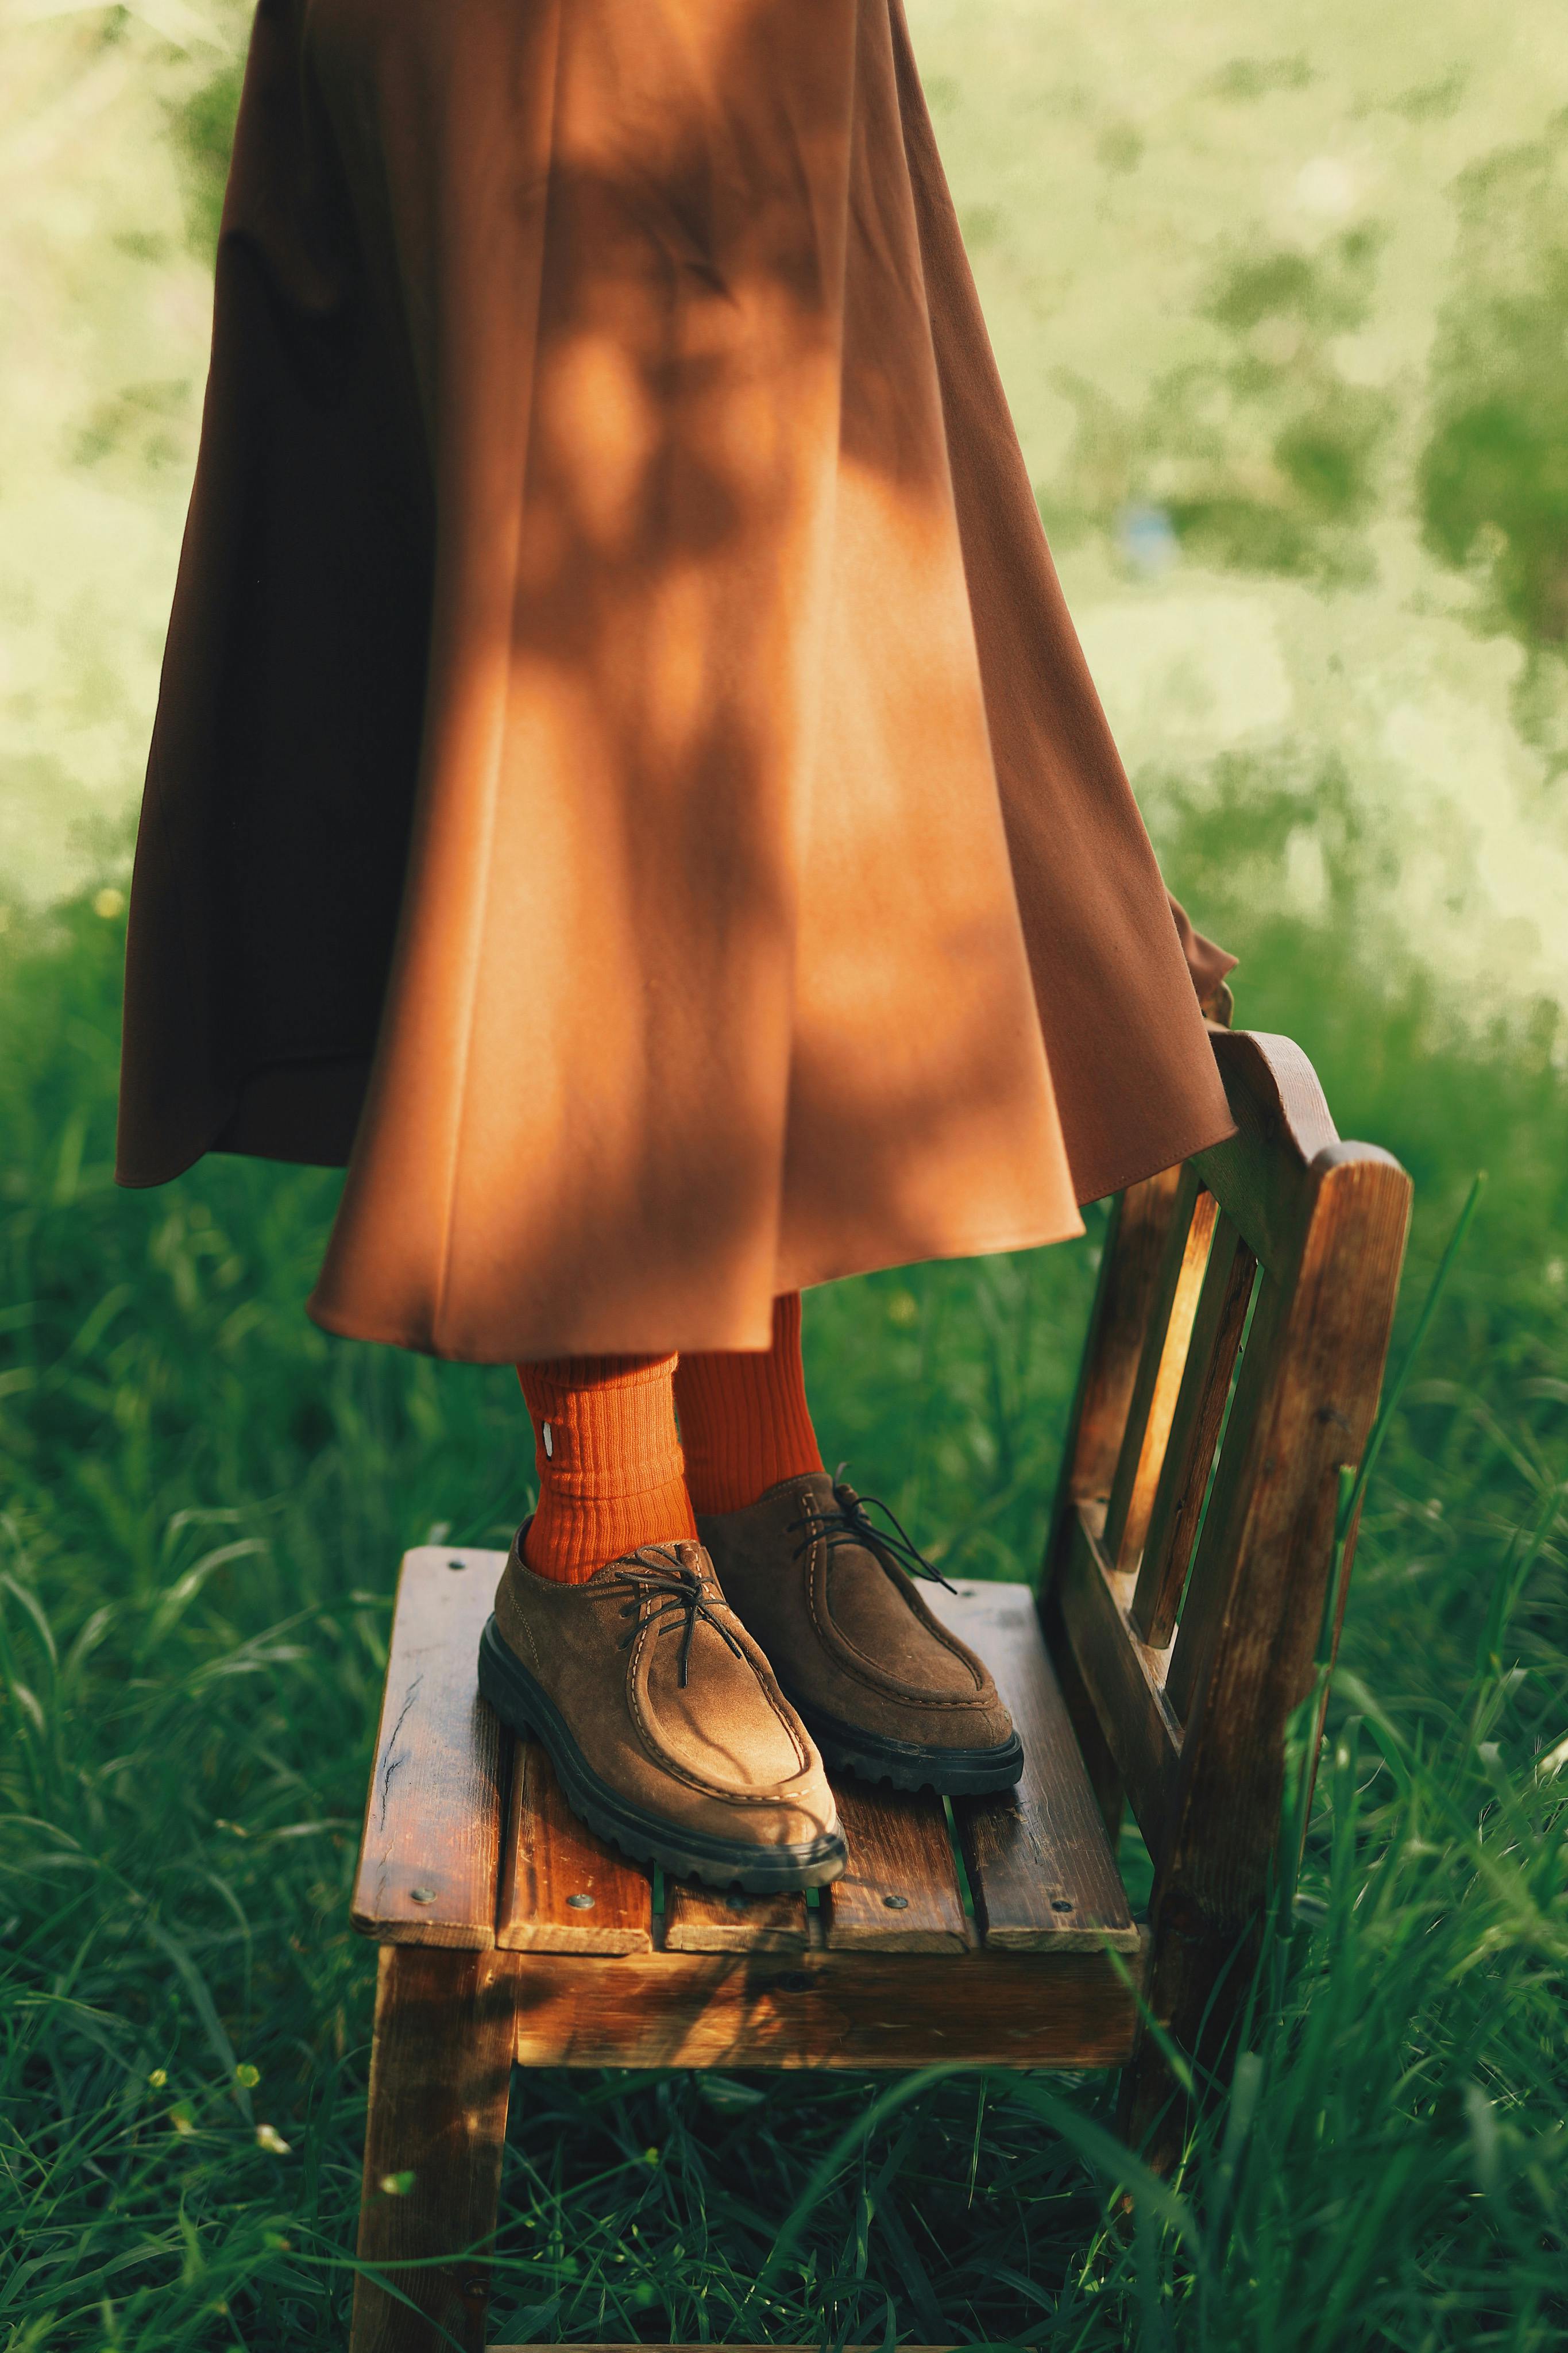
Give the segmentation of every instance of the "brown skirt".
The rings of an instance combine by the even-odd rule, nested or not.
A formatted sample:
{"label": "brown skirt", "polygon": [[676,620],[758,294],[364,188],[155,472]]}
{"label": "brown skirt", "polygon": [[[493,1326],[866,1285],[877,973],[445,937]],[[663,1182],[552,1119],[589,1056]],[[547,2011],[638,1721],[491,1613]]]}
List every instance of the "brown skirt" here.
{"label": "brown skirt", "polygon": [[311,1311],[329,1329],[485,1362],[592,1351],[765,1346],[774,1293],[894,1263],[1038,1244],[1079,1230],[1078,1207],[1230,1131],[1197,1003],[1231,961],[1175,921],[1061,600],[979,311],[896,0],[261,0],[220,244],[212,372],[139,840],[129,953],[120,1177],[156,1184],[211,1148],[349,1166],[346,1188]]}

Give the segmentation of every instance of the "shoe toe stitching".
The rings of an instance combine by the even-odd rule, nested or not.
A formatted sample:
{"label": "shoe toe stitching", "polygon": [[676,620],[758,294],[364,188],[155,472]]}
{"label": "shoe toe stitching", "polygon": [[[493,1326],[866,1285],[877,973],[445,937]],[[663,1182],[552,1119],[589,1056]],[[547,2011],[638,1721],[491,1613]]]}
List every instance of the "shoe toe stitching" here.
{"label": "shoe toe stitching", "polygon": [[786,1807],[798,1802],[795,1791],[808,1788],[816,1767],[793,1709],[770,1690],[761,1675],[755,1675],[758,1690],[788,1736],[799,1761],[796,1773],[766,1787],[747,1790],[708,1778],[676,1757],[662,1744],[645,1707],[637,1663],[652,1634],[644,1628],[628,1656],[626,1703],[645,1753],[655,1768],[708,1798],[730,1806],[759,1809]]}
{"label": "shoe toe stitching", "polygon": [[833,1616],[830,1609],[819,1616],[814,1580],[809,1600],[813,1625],[829,1658],[847,1673],[873,1690],[911,1704],[944,1709],[982,1709],[992,1704],[984,1670],[976,1673],[974,1663],[939,1630],[935,1630],[942,1648],[967,1668],[974,1685],[969,1693],[937,1693],[903,1682],[856,1643]]}

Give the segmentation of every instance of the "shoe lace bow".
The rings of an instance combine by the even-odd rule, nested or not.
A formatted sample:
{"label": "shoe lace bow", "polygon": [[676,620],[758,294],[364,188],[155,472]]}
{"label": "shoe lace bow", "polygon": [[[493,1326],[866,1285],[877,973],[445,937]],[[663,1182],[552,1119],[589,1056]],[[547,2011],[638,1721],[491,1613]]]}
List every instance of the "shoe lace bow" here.
{"label": "shoe lace bow", "polygon": [[700,1572],[686,1565],[667,1546],[650,1546],[638,1551],[609,1583],[630,1593],[619,1614],[635,1621],[616,1648],[628,1649],[645,1625],[658,1629],[661,1622],[678,1616],[683,1620],[679,1663],[679,1684],[687,1687],[692,1642],[699,1620],[714,1629],[736,1657],[745,1660],[744,1649],[719,1613]]}
{"label": "shoe lace bow", "polygon": [[[920,1550],[889,1505],[875,1496],[860,1496],[836,1477],[834,1492],[838,1509],[822,1512],[814,1506],[804,1517],[788,1524],[788,1532],[806,1531],[791,1557],[798,1558],[820,1539],[830,1552],[842,1546],[853,1546],[868,1550],[886,1564],[890,1556],[911,1576],[938,1583],[950,1592],[957,1591],[949,1579]],[[868,1515],[872,1510],[881,1513],[889,1527],[879,1528]]]}

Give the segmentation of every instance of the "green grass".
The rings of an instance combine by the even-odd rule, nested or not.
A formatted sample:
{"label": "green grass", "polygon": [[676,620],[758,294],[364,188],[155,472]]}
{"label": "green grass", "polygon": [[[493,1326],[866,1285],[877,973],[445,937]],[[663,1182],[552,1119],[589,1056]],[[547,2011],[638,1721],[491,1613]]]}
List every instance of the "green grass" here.
{"label": "green grass", "polygon": [[[1446,1030],[1419,975],[1374,966],[1357,929],[1353,832],[1330,789],[1238,773],[1228,818],[1152,792],[1174,881],[1247,955],[1242,1015],[1303,1038],[1346,1128],[1400,1152],[1420,1186],[1409,1299],[1416,1299],[1475,1166],[1492,1182],[1372,1488],[1313,1829],[1289,1942],[1270,1950],[1237,2081],[1163,2206],[1117,2225],[1105,2084],[948,2077],[885,2112],[872,2079],[552,2074],[520,2080],[506,2169],[499,2337],[869,2337],[1100,2348],[1549,2348],[1568,2333],[1568,2066],[1563,2030],[1568,1910],[1557,1745],[1568,1729],[1563,1477],[1568,1465],[1568,1093],[1551,1023],[1477,1042]],[[0,957],[0,1575],[4,1576],[2,2345],[12,2348],[341,2346],[344,2339],[374,1955],[347,1931],[346,1905],[397,1553],[432,1526],[500,1543],[528,1500],[529,1446],[511,1379],[325,1338],[300,1312],[336,1194],[331,1176],[215,1159],[158,1193],[120,1195],[110,1183],[120,925],[80,902],[11,929]],[[811,1383],[825,1446],[967,1572],[1027,1574],[1036,1558],[1092,1272],[1093,1238],[1076,1248],[875,1278],[814,1295],[807,1307]],[[1312,934],[1264,914],[1293,810],[1310,803],[1334,857],[1331,928]],[[810,2189],[794,2243],[761,2288],[767,2250]]]}

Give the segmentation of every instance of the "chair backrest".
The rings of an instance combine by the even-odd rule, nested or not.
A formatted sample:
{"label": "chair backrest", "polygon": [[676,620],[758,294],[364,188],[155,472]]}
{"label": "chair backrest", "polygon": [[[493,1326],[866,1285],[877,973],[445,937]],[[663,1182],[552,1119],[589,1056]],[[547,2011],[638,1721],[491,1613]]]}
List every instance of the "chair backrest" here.
{"label": "chair backrest", "polygon": [[1047,1557],[1041,1606],[1107,1813],[1123,1789],[1155,1862],[1155,1907],[1174,1905],[1198,1938],[1231,1938],[1258,1915],[1280,1823],[1288,1717],[1310,1692],[1333,1563],[1341,1467],[1359,1464],[1376,1409],[1407,1230],[1412,1184],[1398,1162],[1375,1146],[1341,1142],[1308,1058],[1288,1039],[1213,1029],[1210,1034],[1238,1133],[1231,1139],[1123,1193],[1113,1205]]}

